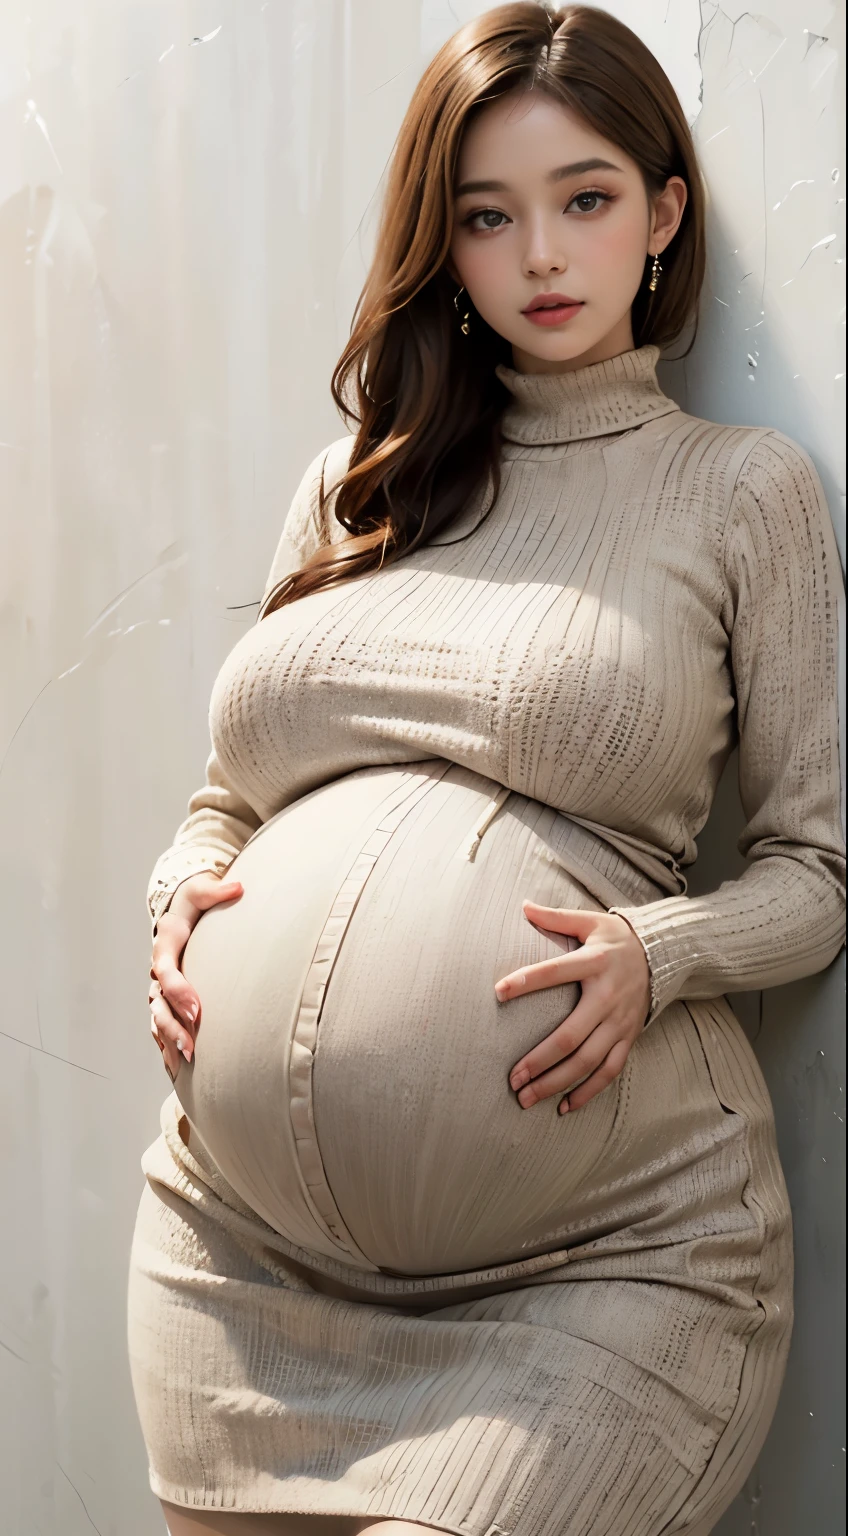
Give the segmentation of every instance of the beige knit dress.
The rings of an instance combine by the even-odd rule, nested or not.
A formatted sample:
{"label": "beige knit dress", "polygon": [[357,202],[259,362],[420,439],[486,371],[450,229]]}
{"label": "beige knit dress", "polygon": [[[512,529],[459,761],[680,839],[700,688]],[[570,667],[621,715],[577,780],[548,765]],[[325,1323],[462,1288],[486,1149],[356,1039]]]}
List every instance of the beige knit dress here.
{"label": "beige knit dress", "polygon": [[[308,1514],[404,1517],[458,1536],[698,1536],[709,1531],[750,1470],[771,1420],[784,1369],[793,1311],[790,1218],[766,1086],[724,992],[766,987],[825,968],[843,943],[844,871],[836,681],[843,580],[822,487],[806,453],[778,431],[713,424],[681,412],[656,382],[657,348],[646,346],[562,376],[499,371],[508,389],[501,496],[488,516],[485,489],[445,533],[394,566],[299,600],[253,625],[226,659],[212,693],[207,781],[150,880],[153,922],[189,873],[232,868],[245,896],[199,920],[183,964],[203,1003],[196,1051],[162,1108],[161,1136],[148,1148],[130,1270],[129,1337],[132,1376],[156,1494],[191,1508],[292,1512]],[[577,983],[497,1003],[493,983],[509,971],[578,944],[533,928],[520,910],[521,900],[623,914],[645,945],[652,979],[652,1013],[618,1080],[583,1109],[560,1118],[554,1097],[523,1111],[507,1084],[510,1067],[576,1006]],[[725,761],[737,742],[747,871],[707,896],[688,897],[685,879]],[[320,527],[317,483],[333,486],[350,448],[346,438],[309,467],[287,519],[265,593],[322,541],[348,536],[332,516]]]}

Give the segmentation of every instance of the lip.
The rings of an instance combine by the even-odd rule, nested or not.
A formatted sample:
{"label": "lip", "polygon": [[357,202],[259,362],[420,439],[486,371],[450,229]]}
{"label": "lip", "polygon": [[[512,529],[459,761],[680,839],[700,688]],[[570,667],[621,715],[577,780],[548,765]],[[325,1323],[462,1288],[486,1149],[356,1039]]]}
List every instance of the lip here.
{"label": "lip", "polygon": [[566,309],[578,309],[582,302],[579,298],[571,298],[565,293],[536,293],[525,308],[521,310],[522,315],[531,315],[537,309],[541,309],[542,304],[559,304]]}

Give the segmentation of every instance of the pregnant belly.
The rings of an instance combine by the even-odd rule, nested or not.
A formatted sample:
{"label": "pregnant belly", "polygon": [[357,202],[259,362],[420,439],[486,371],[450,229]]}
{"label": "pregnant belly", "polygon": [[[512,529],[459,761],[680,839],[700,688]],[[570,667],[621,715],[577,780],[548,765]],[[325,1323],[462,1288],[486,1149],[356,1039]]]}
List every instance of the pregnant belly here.
{"label": "pregnant belly", "polygon": [[227,1180],[246,1203],[292,1243],[350,1265],[407,1275],[450,1274],[525,1259],[560,1246],[586,1180],[609,1139],[618,1098],[614,1087],[572,1117],[556,1115],[556,1097],[523,1111],[508,1085],[509,1068],[573,1009],[580,995],[576,982],[498,1004],[493,983],[507,972],[575,947],[578,941],[534,930],[521,913],[525,895],[548,905],[604,909],[558,860],[567,818],[514,792],[503,802],[470,860],[467,847],[498,786],[482,776],[438,759],[410,765],[361,769],[304,796],[261,828],[231,866],[245,888],[241,900],[203,915],[186,946],[183,969],[202,1000],[195,1058],[178,1071],[175,1088],[189,1121]]}

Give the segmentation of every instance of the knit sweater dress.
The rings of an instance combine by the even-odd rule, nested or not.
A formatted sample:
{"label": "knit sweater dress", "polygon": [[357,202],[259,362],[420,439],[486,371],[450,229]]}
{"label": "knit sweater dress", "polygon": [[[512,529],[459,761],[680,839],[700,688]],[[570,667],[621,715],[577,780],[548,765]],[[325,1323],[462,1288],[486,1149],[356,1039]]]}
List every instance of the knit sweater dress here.
{"label": "knit sweater dress", "polygon": [[[225,660],[212,691],[207,779],[151,878],[148,905],[155,925],[182,879],[205,868],[242,879],[244,897],[201,917],[182,960],[203,1007],[194,1060],[181,1066],[148,1151],[129,1272],[129,1359],[155,1493],[187,1507],[303,1515],[397,1517],[463,1536],[703,1536],[733,1498],[758,1454],[777,1401],[792,1326],[791,1222],[766,1085],[725,992],[767,987],[823,969],[843,944],[845,843],[841,819],[836,677],[843,584],[825,496],[807,453],[779,431],[714,424],[682,412],[656,381],[657,347],[645,346],[566,374],[527,376],[507,368],[501,493],[492,509],[484,486],[452,526],[394,565],[292,603],[252,625]],[[524,1111],[508,1086],[508,1070],[579,1002],[577,982],[497,1003],[497,978],[578,944],[525,920],[521,900],[622,914],[644,945],[651,978],[650,1016],[618,1079],[580,1111],[559,1117],[556,1096]],[[723,768],[737,745],[746,872],[705,896],[689,897],[685,880]],[[317,489],[335,485],[351,447],[345,438],[309,466],[285,523],[265,593],[321,544],[348,537]]]}

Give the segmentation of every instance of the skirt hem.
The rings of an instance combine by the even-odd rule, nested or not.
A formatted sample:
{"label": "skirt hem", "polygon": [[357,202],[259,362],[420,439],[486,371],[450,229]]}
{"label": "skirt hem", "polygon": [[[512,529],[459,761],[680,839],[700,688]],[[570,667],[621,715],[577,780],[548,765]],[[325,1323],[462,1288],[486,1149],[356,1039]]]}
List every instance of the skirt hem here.
{"label": "skirt hem", "polygon": [[148,1483],[155,1496],[178,1507],[193,1510],[217,1510],[229,1514],[299,1514],[323,1518],[356,1519],[401,1519],[422,1525],[448,1536],[509,1536],[507,1529],[491,1522],[485,1527],[479,1522],[446,1523],[423,1511],[404,1510],[403,1514],[384,1508],[341,1508],[323,1501],[319,1504],[301,1497],[280,1504],[278,1495],[272,1502],[226,1502],[224,1493],[179,1488],[162,1480],[151,1469]]}

